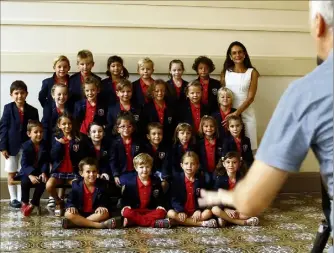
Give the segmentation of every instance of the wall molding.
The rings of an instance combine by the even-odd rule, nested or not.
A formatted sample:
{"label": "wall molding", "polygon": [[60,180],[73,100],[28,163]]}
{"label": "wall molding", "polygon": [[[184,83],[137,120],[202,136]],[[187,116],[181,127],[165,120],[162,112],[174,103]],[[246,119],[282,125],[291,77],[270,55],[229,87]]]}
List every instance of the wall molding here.
{"label": "wall molding", "polygon": [[[290,174],[290,175],[287,181],[281,190],[280,193],[307,193],[316,192],[320,193],[321,191],[320,176],[319,172],[301,172],[303,173]],[[0,182],[0,199],[8,199],[9,197],[8,189],[7,184],[7,179],[1,177]],[[47,198],[48,194],[44,193],[43,198]]]}
{"label": "wall molding", "polygon": [[[147,28],[205,30],[252,31],[289,32],[309,33],[308,16],[308,11],[292,10],[283,10],[232,8],[218,8],[214,7],[202,8],[198,8],[191,6],[182,5],[177,6],[169,4],[163,7],[163,12],[160,5],[145,4],[139,4],[133,1],[127,2],[116,1],[102,2],[99,4],[91,2],[83,2],[63,1],[61,2],[44,1],[40,2],[3,2],[1,5],[1,25],[8,25],[33,26],[56,26],[81,27]],[[26,11],[20,12],[16,11],[23,8]],[[143,13],[152,13],[152,15],[143,15]],[[216,3],[223,3],[226,1],[219,1]],[[64,2],[66,2],[66,8],[64,8]],[[87,13],[87,15],[82,15],[82,13]],[[57,13],[56,19],[54,13]],[[39,11],[43,8],[43,12]],[[247,17],[246,21],[243,17]]]}
{"label": "wall molding", "polygon": [[[252,56],[252,63],[259,71],[262,76],[302,76],[313,70],[316,65],[315,59],[310,57],[287,57],[265,56]],[[53,59],[57,57],[60,53],[40,53],[36,52],[32,53],[21,52],[23,53],[5,52],[1,52],[1,73],[49,73],[53,72],[52,65]],[[184,56],[168,55],[122,55],[126,67],[130,73],[137,73],[137,62],[140,58],[149,56],[155,62],[155,74],[164,74],[168,73],[168,68],[169,62],[173,59],[180,59],[184,62],[186,71],[185,74],[195,74],[191,67],[196,56],[192,56],[188,55]],[[106,69],[106,63],[109,56],[114,54],[112,53],[107,53],[103,54],[94,54],[95,65],[94,68],[94,72],[99,73],[105,73]],[[222,70],[225,57],[207,55],[212,59],[216,66],[216,70],[212,74],[220,74],[221,70]],[[71,64],[72,72],[76,72],[76,54],[65,54],[69,57]]]}

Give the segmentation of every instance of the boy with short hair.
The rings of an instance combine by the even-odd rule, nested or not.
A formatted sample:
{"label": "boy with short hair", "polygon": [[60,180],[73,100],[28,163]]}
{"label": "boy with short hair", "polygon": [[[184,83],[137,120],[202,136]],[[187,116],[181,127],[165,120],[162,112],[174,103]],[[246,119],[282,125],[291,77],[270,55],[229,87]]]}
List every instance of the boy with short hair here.
{"label": "boy with short hair", "polygon": [[82,90],[82,87],[86,78],[90,76],[92,76],[96,78],[100,83],[101,79],[101,78],[92,72],[92,68],[94,67],[94,60],[92,52],[88,50],[82,50],[78,52],[77,57],[77,65],[79,70],[80,71],[70,76],[69,83],[69,95],[70,93],[69,101],[71,101],[72,109],[74,108],[74,103],[84,98]]}
{"label": "boy with short hair", "polygon": [[0,123],[0,150],[5,159],[5,171],[8,172],[8,188],[10,196],[10,206],[16,208],[21,208],[21,185],[14,185],[13,182],[15,176],[19,170],[19,166],[22,154],[22,144],[28,140],[27,131],[27,125],[29,120],[39,120],[38,110],[34,107],[25,102],[28,94],[27,86],[22,80],[15,80],[10,87],[10,94],[14,102],[5,105]]}
{"label": "boy with short hair", "polygon": [[72,190],[67,200],[66,207],[65,217],[62,221],[62,228],[80,227],[101,228],[110,229],[118,227],[121,221],[121,217],[109,218],[110,214],[108,208],[109,197],[107,193],[107,185],[105,180],[97,178],[98,172],[97,162],[94,158],[88,157],[80,161],[79,166],[79,172],[82,178],[82,179],[73,181],[72,186]]}
{"label": "boy with short hair", "polygon": [[123,208],[121,213],[124,218],[123,226],[126,227],[130,225],[138,225],[144,227],[170,228],[171,226],[169,219],[165,219],[167,213],[162,203],[163,201],[163,196],[160,179],[153,176],[151,176],[151,171],[153,162],[153,158],[149,155],[145,153],[139,153],[133,160],[134,166],[137,173],[127,180],[122,189],[122,200]]}

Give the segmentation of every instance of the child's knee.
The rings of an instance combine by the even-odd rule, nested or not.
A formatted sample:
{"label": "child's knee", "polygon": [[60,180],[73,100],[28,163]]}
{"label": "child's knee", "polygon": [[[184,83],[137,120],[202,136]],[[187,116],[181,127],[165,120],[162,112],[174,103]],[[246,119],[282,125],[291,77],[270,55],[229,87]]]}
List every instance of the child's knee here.
{"label": "child's knee", "polygon": [[177,212],[175,212],[175,211],[171,209],[171,211],[170,209],[167,213],[167,217],[169,218],[176,219],[177,217]]}
{"label": "child's knee", "polygon": [[70,219],[70,220],[74,218],[76,214],[71,213],[68,211],[66,211],[64,215],[65,218]]}
{"label": "child's knee", "polygon": [[217,215],[222,211],[218,206],[214,206],[214,208],[213,206],[211,210],[212,214]]}

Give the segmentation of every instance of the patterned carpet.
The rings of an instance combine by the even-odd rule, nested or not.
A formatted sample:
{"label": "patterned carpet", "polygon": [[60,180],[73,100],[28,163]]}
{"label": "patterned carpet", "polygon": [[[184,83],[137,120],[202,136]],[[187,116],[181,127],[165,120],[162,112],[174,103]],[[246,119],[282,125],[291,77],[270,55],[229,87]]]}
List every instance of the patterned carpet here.
{"label": "patterned carpet", "polygon": [[309,252],[319,224],[322,218],[320,195],[281,195],[275,202],[260,218],[260,226],[252,227],[231,226],[223,229],[181,227],[170,229],[132,228],[112,230],[79,229],[63,230],[61,226],[61,218],[50,216],[44,208],[43,216],[37,216],[34,212],[31,217],[26,218],[18,211],[9,207],[7,202],[0,202],[1,218],[1,252],[79,252],[176,252],[212,252],[216,253],[225,252],[245,253],[250,252],[262,253],[266,252],[281,253]]}

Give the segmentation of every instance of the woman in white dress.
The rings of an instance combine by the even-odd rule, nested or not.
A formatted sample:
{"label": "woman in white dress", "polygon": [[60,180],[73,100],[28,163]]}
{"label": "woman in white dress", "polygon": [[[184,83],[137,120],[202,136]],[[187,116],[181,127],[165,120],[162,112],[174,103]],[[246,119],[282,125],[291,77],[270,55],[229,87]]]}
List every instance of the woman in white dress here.
{"label": "woman in white dress", "polygon": [[231,90],[234,94],[233,107],[237,109],[234,113],[228,115],[226,119],[231,115],[241,116],[244,123],[246,136],[250,138],[252,150],[257,150],[257,128],[255,112],[254,108],[252,106],[256,94],[258,81],[259,73],[252,65],[249,56],[245,47],[242,43],[236,41],[231,43],[227,51],[223,70],[221,73],[221,84]]}

